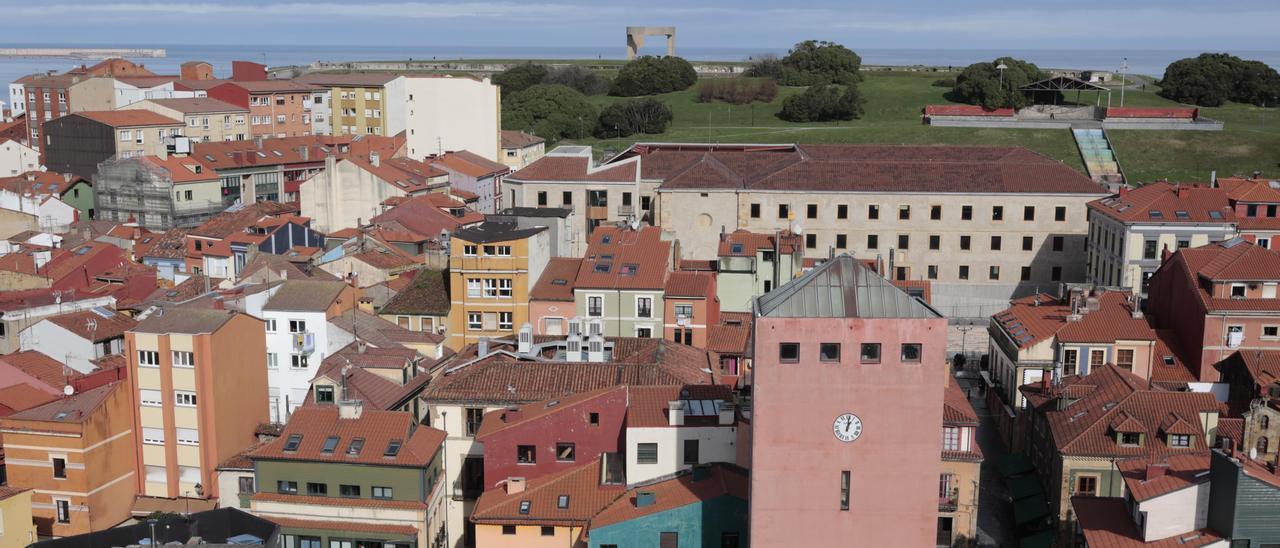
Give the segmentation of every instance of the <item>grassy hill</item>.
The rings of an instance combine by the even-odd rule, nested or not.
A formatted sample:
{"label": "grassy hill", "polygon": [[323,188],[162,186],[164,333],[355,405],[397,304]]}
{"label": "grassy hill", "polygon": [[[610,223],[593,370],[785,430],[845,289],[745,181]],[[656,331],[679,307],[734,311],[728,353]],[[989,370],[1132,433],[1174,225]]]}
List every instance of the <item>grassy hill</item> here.
{"label": "grassy hill", "polygon": [[[946,73],[870,70],[860,88],[866,100],[864,118],[850,122],[796,124],[775,117],[785,96],[801,92],[803,88],[782,88],[777,99],[771,103],[739,106],[697,102],[695,89],[656,96],[672,108],[675,120],[665,134],[605,140],[588,139],[577,143],[594,145],[598,152],[621,150],[635,141],[711,142],[718,143],[855,143],[1025,146],[1083,171],[1077,148],[1068,130],[960,128],[931,127],[921,124],[920,113],[924,104],[949,102],[943,96],[949,89],[930,85]],[[1202,109],[1203,115],[1226,122],[1224,132],[1129,131],[1109,131],[1122,166],[1131,181],[1150,181],[1163,178],[1179,181],[1206,181],[1212,169],[1221,174],[1246,174],[1256,170],[1280,175],[1280,109],[1263,109],[1247,105],[1231,104],[1223,107]],[[1178,105],[1154,94],[1155,85],[1148,85],[1148,91],[1126,91],[1126,106],[1174,106]],[[590,99],[603,106],[620,98],[598,96]],[[1113,104],[1119,104],[1118,92],[1113,94]]]}

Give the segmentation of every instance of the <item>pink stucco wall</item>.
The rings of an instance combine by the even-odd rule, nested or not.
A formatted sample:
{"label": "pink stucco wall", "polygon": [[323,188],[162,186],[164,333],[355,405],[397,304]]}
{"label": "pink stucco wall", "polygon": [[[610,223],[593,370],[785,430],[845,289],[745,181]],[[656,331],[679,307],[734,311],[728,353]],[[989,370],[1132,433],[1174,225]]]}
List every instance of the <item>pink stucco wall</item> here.
{"label": "pink stucco wall", "polygon": [[[945,363],[946,319],[759,318],[756,326],[754,408],[752,420],[751,537],[755,546],[934,546],[936,531]],[[859,415],[865,427],[860,438],[849,444],[833,437],[833,420],[845,411]],[[859,364],[859,347],[862,342],[882,343],[881,364]],[[779,342],[801,342],[800,363],[784,364],[778,362]],[[818,361],[819,342],[838,342],[842,344],[840,364]],[[900,343],[922,343],[921,363],[900,363]],[[850,510],[840,510],[840,471],[851,470]]]}
{"label": "pink stucco wall", "polygon": [[[484,444],[484,476],[489,488],[510,477],[522,477],[531,480],[594,460],[604,453],[621,451],[623,423],[627,408],[627,391],[621,387],[585,401],[565,405],[563,409],[504,428],[477,440]],[[532,464],[517,463],[518,445],[533,445],[536,449],[536,462]],[[556,443],[574,443],[576,457],[571,461],[557,460]],[[486,413],[485,421],[501,421],[503,410]],[[599,424],[591,425],[588,419],[593,412],[598,413]]]}
{"label": "pink stucco wall", "polygon": [[533,326],[534,334],[543,335],[547,334],[544,318],[551,317],[563,318],[561,335],[567,334],[567,321],[576,315],[575,303],[571,301],[547,301],[529,300],[529,321]]}

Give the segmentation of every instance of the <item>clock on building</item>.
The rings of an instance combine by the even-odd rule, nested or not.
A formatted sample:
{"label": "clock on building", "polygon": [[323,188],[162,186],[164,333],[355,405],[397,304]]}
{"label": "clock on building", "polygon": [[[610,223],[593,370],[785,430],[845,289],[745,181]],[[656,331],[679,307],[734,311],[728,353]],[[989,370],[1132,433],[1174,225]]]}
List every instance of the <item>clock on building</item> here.
{"label": "clock on building", "polygon": [[851,413],[845,413],[836,417],[833,424],[833,432],[836,438],[843,442],[853,442],[861,435],[863,427],[861,419],[857,416]]}

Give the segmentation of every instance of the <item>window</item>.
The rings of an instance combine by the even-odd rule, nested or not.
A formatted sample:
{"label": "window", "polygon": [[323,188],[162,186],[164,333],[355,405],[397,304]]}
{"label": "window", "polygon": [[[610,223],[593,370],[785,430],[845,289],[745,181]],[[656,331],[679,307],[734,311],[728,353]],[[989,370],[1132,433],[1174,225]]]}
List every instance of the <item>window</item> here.
{"label": "window", "polygon": [[932,205],[930,209],[930,220],[941,220],[942,216],[942,205]]}
{"label": "window", "polygon": [[172,354],[173,367],[193,367],[194,365],[193,353],[184,351],[173,351]]}
{"label": "window", "polygon": [[297,483],[296,481],[291,481],[277,480],[277,492],[283,494],[297,494],[298,490]]}
{"label": "window", "polygon": [[387,447],[384,451],[383,457],[396,457],[398,453],[402,446],[402,440],[394,439],[389,441]]}
{"label": "window", "polygon": [[517,464],[536,464],[536,447],[532,445],[517,445]]}
{"label": "window", "polygon": [[175,432],[176,436],[176,443],[182,445],[195,446],[199,446],[199,430],[188,428],[176,428]]}
{"label": "window", "polygon": [[909,249],[909,235],[904,234],[900,234],[898,237],[898,249]]}
{"label": "window", "polygon": [[332,435],[327,437],[322,447],[321,452],[323,454],[332,454],[335,450],[338,444],[340,437],[335,435]]}
{"label": "window", "polygon": [[1066,206],[1056,206],[1054,215],[1055,221],[1060,222],[1066,221],[1067,211]]}
{"label": "window", "polygon": [[159,367],[159,352],[142,350],[143,351],[138,351],[138,363],[140,367]]}
{"label": "window", "polygon": [[1024,206],[1024,221],[1033,221],[1035,218],[1035,206]]}
{"label": "window", "polygon": [[600,414],[597,412],[589,412],[589,424],[593,426],[600,426]]}
{"label": "window", "polygon": [[820,343],[820,360],[826,362],[840,362],[840,353],[841,347],[840,343]]}
{"label": "window", "polygon": [[810,233],[805,235],[805,247],[808,249],[815,249],[817,246],[816,234]]}
{"label": "window", "polygon": [[358,438],[353,438],[348,447],[345,454],[349,456],[359,456],[365,441],[364,438],[356,437]]}
{"label": "window", "polygon": [[860,361],[863,363],[879,363],[881,354],[881,343],[861,343],[860,348]]}
{"label": "window", "polygon": [[1029,281],[1031,278],[1032,271],[1030,266],[1022,266],[1020,269],[1020,281]]}
{"label": "window", "polygon": [[1276,338],[1280,337],[1280,326],[1271,325],[1269,326],[1262,326],[1262,337],[1267,338]]}
{"label": "window", "polygon": [[1096,496],[1097,490],[1097,484],[1098,478],[1095,476],[1078,476],[1076,479],[1076,485],[1075,494],[1081,496]]}
{"label": "window", "polygon": [[1064,375],[1074,375],[1077,369],[1078,351],[1074,349],[1066,349],[1063,353],[1063,367]]}
{"label": "window", "polygon": [[361,494],[361,489],[359,485],[353,485],[341,484],[339,491],[339,495],[343,497],[351,497],[358,498]]}
{"label": "window", "polygon": [[1054,236],[1052,240],[1052,250],[1056,252],[1060,252],[1064,250],[1065,246],[1065,238],[1062,236]]}
{"label": "window", "polygon": [[502,525],[502,535],[516,535],[516,527],[513,525]]}
{"label": "window", "polygon": [[175,405],[182,407],[195,407],[197,403],[197,396],[194,392],[182,391],[175,391]]}
{"label": "window", "polygon": [[161,428],[144,427],[142,434],[143,444],[159,445],[163,445],[165,440],[165,431]]}
{"label": "window", "polygon": [[251,494],[255,493],[254,477],[251,476],[247,477],[242,477],[238,478],[238,494]]}
{"label": "window", "polygon": [[1002,236],[990,236],[990,249],[993,251],[997,251],[1001,250],[1002,244]]}
{"label": "window", "polygon": [[1141,446],[1141,434],[1133,432],[1125,432],[1120,434],[1120,445],[1125,446]]}
{"label": "window", "polygon": [[1003,221],[1004,211],[1003,206],[996,205],[992,207],[992,212],[991,219],[994,221]]}
{"label": "window", "polygon": [[971,237],[967,235],[961,235],[960,238],[960,249],[966,251],[971,249]]}
{"label": "window", "polygon": [[513,312],[498,312],[498,330],[513,330]]}
{"label": "window", "polygon": [[817,204],[807,204],[806,209],[806,217],[809,219],[817,219],[818,215],[818,208]]}
{"label": "window", "polygon": [[658,447],[657,443],[639,443],[637,446],[637,463],[642,464],[656,464],[658,461]]}
{"label": "window", "polygon": [[1022,239],[1022,251],[1033,251],[1034,238],[1030,236],[1023,236]]}
{"label": "window", "polygon": [[1156,259],[1158,242],[1156,240],[1144,240],[1143,255],[1143,259]]}
{"label": "window", "polygon": [[315,402],[321,404],[329,404],[334,403],[334,386],[315,386]]}
{"label": "window", "polygon": [[674,307],[674,311],[678,319],[681,317],[686,318],[692,318],[693,314],[693,304],[676,304]]}
{"label": "window", "polygon": [[66,462],[65,458],[52,458],[53,476],[55,478],[62,479],[66,479]]}
{"label": "window", "polygon": [[1060,281],[1062,277],[1062,266],[1054,266],[1051,270],[1051,281]]}
{"label": "window", "polygon": [[783,363],[797,363],[799,360],[799,343],[789,342],[779,343],[779,361]]}
{"label": "window", "polygon": [[989,269],[989,280],[998,280],[1000,273],[1000,267],[995,265],[991,265]]}
{"label": "window", "polygon": [[867,235],[867,249],[872,250],[878,249],[878,235],[872,234]]}
{"label": "window", "polygon": [[304,354],[291,354],[291,368],[296,369],[306,369],[308,366],[308,356]]}
{"label": "window", "polygon": [[835,247],[838,249],[843,249],[847,248],[847,236],[844,234],[837,234],[835,238]]}
{"label": "window", "polygon": [[306,485],[306,489],[307,495],[314,496],[327,496],[327,484],[323,483],[318,483],[308,482]]}
{"label": "window", "polygon": [[555,527],[551,526],[541,526],[541,536],[555,536]]}
{"label": "window", "polygon": [[467,315],[467,328],[470,330],[478,330],[482,329],[482,314],[477,312],[469,312]]}
{"label": "window", "polygon": [[700,462],[699,455],[699,440],[695,439],[687,439],[683,441],[683,463],[687,465],[695,465]]}
{"label": "window", "polygon": [[139,402],[141,406],[158,407],[163,406],[162,396],[162,392],[158,390],[141,389],[139,395]]}
{"label": "window", "polygon": [[1246,286],[1243,284],[1233,284],[1230,289],[1231,293],[1231,297],[1238,298],[1242,298],[1246,296]]}
{"label": "window", "polygon": [[943,450],[952,451],[956,451],[960,450],[960,428],[947,426],[943,428]]}
{"label": "window", "polygon": [[846,470],[841,472],[840,481],[840,511],[848,511],[850,507],[850,493],[851,471]]}
{"label": "window", "polygon": [[305,320],[289,320],[289,332],[295,334],[300,333],[304,333],[306,330],[306,324]]}
{"label": "window", "polygon": [[636,315],[640,318],[652,318],[652,305],[653,301],[651,297],[637,297],[636,302]]}
{"label": "window", "polygon": [[790,211],[789,204],[779,204],[777,207],[777,215],[778,219],[790,219]]}
{"label": "window", "polygon": [[282,449],[284,452],[296,452],[303,438],[302,434],[291,434],[287,439],[285,444]]}
{"label": "window", "polygon": [[1266,437],[1260,437],[1256,443],[1255,447],[1260,455],[1266,455],[1269,448],[1269,439]]}
{"label": "window", "polygon": [[484,410],[483,408],[465,408],[466,432],[466,436],[474,436],[480,427],[483,420]]}
{"label": "window", "polygon": [[927,265],[927,275],[928,279],[932,280],[936,280],[938,277],[938,265]]}
{"label": "window", "polygon": [[901,361],[907,363],[917,363],[921,361],[922,357],[922,345],[919,343],[903,343],[901,346]]}
{"label": "window", "polygon": [[471,244],[465,244],[463,247],[463,252],[464,256],[476,256],[478,251],[478,246]]}
{"label": "window", "polygon": [[393,491],[391,487],[372,486],[371,489],[371,497],[375,499],[393,499]]}
{"label": "window", "polygon": [[941,237],[940,235],[929,235],[929,250],[939,250]]}
{"label": "window", "polygon": [[603,313],[602,309],[603,305],[603,296],[590,296],[587,298],[588,310],[588,316],[593,317],[602,317]]}
{"label": "window", "polygon": [[1191,445],[1191,436],[1183,434],[1170,434],[1168,437],[1168,444],[1170,447],[1181,448],[1189,448]]}
{"label": "window", "polygon": [[898,215],[899,220],[910,220],[910,205],[900,205]]}
{"label": "window", "polygon": [[750,218],[760,218],[760,203],[750,203]]}
{"label": "window", "polygon": [[562,204],[566,206],[571,206],[573,202],[573,196],[572,191],[562,191]]}
{"label": "window", "polygon": [[571,462],[576,461],[576,449],[574,443],[568,443],[562,442],[556,444],[556,460],[559,462]]}
{"label": "window", "polygon": [[1132,370],[1134,361],[1134,350],[1130,349],[1117,349],[1116,354],[1116,365],[1127,370]]}
{"label": "window", "polygon": [[848,204],[839,204],[837,207],[837,219],[848,219]]}
{"label": "window", "polygon": [[537,206],[548,206],[548,196],[546,191],[538,191],[536,196],[537,198]]}
{"label": "window", "polygon": [[972,220],[973,216],[973,206],[969,205],[963,205],[961,211],[962,211],[961,216],[962,220]]}
{"label": "window", "polygon": [[58,523],[70,523],[70,501],[65,499],[55,499],[56,509],[56,518]]}
{"label": "window", "polygon": [[1105,360],[1105,350],[1090,350],[1090,366],[1092,371],[1092,367],[1093,368],[1102,366]]}

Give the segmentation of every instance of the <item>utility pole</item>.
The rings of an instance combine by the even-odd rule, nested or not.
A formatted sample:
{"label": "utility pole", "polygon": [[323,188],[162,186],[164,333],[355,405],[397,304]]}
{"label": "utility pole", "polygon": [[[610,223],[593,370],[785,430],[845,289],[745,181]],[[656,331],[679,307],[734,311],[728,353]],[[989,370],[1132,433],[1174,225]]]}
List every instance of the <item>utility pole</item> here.
{"label": "utility pole", "polygon": [[1127,81],[1126,77],[1128,65],[1127,62],[1127,57],[1123,57],[1120,69],[1121,73],[1121,85],[1120,106],[1123,107],[1124,103],[1125,88],[1127,87]]}

